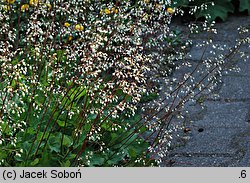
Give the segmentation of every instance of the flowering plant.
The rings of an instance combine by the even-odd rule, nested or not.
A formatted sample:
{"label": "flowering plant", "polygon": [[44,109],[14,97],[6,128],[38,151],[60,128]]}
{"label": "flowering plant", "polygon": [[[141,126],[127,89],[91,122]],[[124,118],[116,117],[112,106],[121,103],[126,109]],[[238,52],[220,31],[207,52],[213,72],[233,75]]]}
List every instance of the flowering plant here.
{"label": "flowering plant", "polygon": [[[190,97],[199,95],[193,91],[201,88],[201,82],[191,79],[194,89],[184,84],[191,76],[184,75],[185,82],[180,84],[184,89],[180,92],[180,86],[175,90],[171,89],[163,98],[162,103],[172,98],[174,102],[154,107],[155,112],[145,116],[138,113],[145,112],[145,106],[141,103],[150,92],[158,93],[158,89],[149,85],[157,79],[156,74],[162,64],[170,65],[184,59],[189,42],[176,45],[176,32],[169,29],[169,25],[173,14],[178,11],[172,8],[170,0],[152,1],[145,0],[127,1],[111,1],[89,0],[68,1],[64,0],[57,1],[41,0],[18,0],[14,1],[2,0],[0,6],[0,23],[1,27],[0,42],[0,157],[2,166],[150,166],[161,162],[158,158],[162,158],[167,151],[171,140],[171,132],[170,123],[173,115]],[[169,67],[161,72],[161,76],[167,76],[173,68]],[[190,25],[191,32],[196,32],[198,28],[194,25]],[[204,30],[214,32],[204,23]],[[173,85],[168,78],[165,83]],[[188,62],[182,62],[183,66],[189,65]],[[178,97],[182,98],[175,106]],[[187,94],[178,96],[178,92]],[[162,116],[156,116],[163,111]]]}
{"label": "flowering plant", "polygon": [[[168,30],[168,23],[171,17],[168,0],[156,5],[148,1],[139,1],[135,3],[128,1],[114,2],[91,0],[71,1],[23,0],[21,1],[1,1],[1,47],[0,52],[1,72],[0,85],[1,93],[0,132],[1,136],[0,140],[3,152],[1,156],[3,165],[25,166],[52,165],[85,165],[117,165],[126,159],[136,158],[140,151],[147,149],[148,144],[136,135],[140,133],[132,128],[134,115],[137,110],[137,104],[146,88],[145,74],[153,60],[152,56],[143,53],[146,46],[150,47],[148,41],[154,32],[160,31],[165,35]],[[114,140],[122,132],[130,137],[118,143],[125,143],[120,148]],[[124,148],[123,146],[132,146],[128,144],[139,145],[144,148]],[[120,157],[115,161],[111,161],[110,155]]]}

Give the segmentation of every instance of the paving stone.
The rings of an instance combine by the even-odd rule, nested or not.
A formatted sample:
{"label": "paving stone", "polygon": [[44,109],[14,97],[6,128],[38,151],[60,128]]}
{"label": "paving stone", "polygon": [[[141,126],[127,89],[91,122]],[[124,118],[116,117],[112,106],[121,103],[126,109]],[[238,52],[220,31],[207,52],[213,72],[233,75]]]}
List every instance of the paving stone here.
{"label": "paving stone", "polygon": [[246,122],[250,123],[250,109],[249,107],[248,112],[246,116],[245,121],[248,121]]}
{"label": "paving stone", "polygon": [[[237,17],[236,17],[230,16],[227,21],[222,23],[218,23],[214,26],[217,30],[217,34],[210,34],[211,37],[212,35],[213,40],[226,41],[231,41],[233,45],[235,39],[238,38],[238,28],[244,26],[249,26],[250,22],[250,20],[249,16]],[[198,37],[200,39],[205,39],[208,37],[207,33],[201,33],[203,34],[199,34]],[[194,38],[197,38],[196,34]]]}
{"label": "paving stone", "polygon": [[191,134],[190,135],[190,139],[185,146],[178,148],[172,152],[175,153],[207,153],[211,154],[226,153],[233,154],[238,150],[232,147],[231,148],[231,143],[230,139],[235,135],[240,132],[244,131],[244,128],[236,128],[232,129],[224,128],[204,128],[204,132],[198,132],[198,128],[197,130],[193,129]]}
{"label": "paving stone", "polygon": [[250,77],[244,77],[230,76],[226,76],[222,78],[223,82],[223,85],[221,90],[219,93],[219,94],[221,98],[238,99],[249,99],[250,97]]}
{"label": "paving stone", "polygon": [[244,154],[242,158],[234,165],[237,166],[250,166],[250,126],[249,128],[244,131],[244,132],[237,135],[233,140],[232,145],[237,147],[240,150],[238,151]]}
{"label": "paving stone", "polygon": [[222,128],[220,127],[227,128],[238,128],[246,126],[250,126],[250,122],[249,124],[246,120],[246,115],[248,114],[248,110],[250,107],[248,103],[242,102],[237,102],[227,103],[219,101],[213,102],[215,101],[206,101],[205,104],[207,110],[206,111],[206,116],[201,120],[197,121],[196,120],[194,124],[197,126],[206,127]]}
{"label": "paving stone", "polygon": [[[228,53],[230,48],[234,46],[234,43],[233,43],[226,41],[225,42],[219,41],[213,41],[213,43],[208,45],[202,46],[198,46],[202,44],[204,44],[204,40],[195,40],[194,42],[193,40],[193,45],[188,55],[190,55],[193,57],[187,57],[191,60],[199,61],[202,60],[209,59],[209,57],[212,61],[221,54],[225,55],[226,54]],[[214,47],[215,46],[217,47]]]}
{"label": "paving stone", "polygon": [[[186,157],[184,156],[176,155],[176,156],[171,158],[171,160],[167,160],[165,163],[165,166],[180,167],[217,167],[224,166],[234,158],[231,157],[225,157],[215,156],[211,155],[211,156],[208,155],[203,157],[195,156]],[[232,154],[231,156],[233,156]]]}
{"label": "paving stone", "polygon": [[[247,151],[247,152],[244,157],[244,158],[239,161],[240,162],[236,164],[236,166],[241,167],[250,167],[250,151]],[[250,144],[248,148],[250,149]]]}
{"label": "paving stone", "polygon": [[234,67],[236,67],[240,69],[239,72],[233,71],[227,71],[225,74],[225,76],[245,76],[250,78],[250,62],[248,59],[247,61],[242,61],[237,63],[237,65],[236,63]]}
{"label": "paving stone", "polygon": [[[193,37],[193,45],[189,53],[192,55],[191,60],[199,61],[201,58],[205,49],[205,47],[196,47],[196,45],[200,44],[205,41],[207,41],[209,37],[213,40],[213,44],[209,45],[206,49],[203,59],[216,56],[223,53],[228,53],[229,49],[234,47],[236,43],[236,39],[240,38],[238,32],[238,28],[242,26],[247,26],[250,24],[250,20],[249,17],[242,17],[236,18],[240,21],[237,21],[233,18],[230,17],[231,21],[228,21],[221,24],[216,24],[217,32],[217,34],[210,34],[209,36],[206,32],[191,36],[192,39]],[[250,54],[250,45],[248,44],[243,44],[240,49],[240,51],[246,52],[246,56]],[[242,36],[240,37],[250,37],[250,33],[247,33]],[[213,46],[211,45],[216,45],[220,48],[223,48],[221,49],[213,48]],[[237,59],[240,57],[236,54],[235,59]],[[214,54],[211,53],[214,52]]]}
{"label": "paving stone", "polygon": [[240,69],[240,74],[244,76],[250,76],[250,61],[248,60],[246,61],[242,61],[237,64],[237,65]]}
{"label": "paving stone", "polygon": [[[217,86],[213,93],[215,97],[218,93],[220,97],[204,99],[205,109],[200,109],[196,105],[193,110],[191,105],[187,107],[190,111],[189,114],[184,115],[186,120],[195,122],[188,123],[191,130],[181,136],[186,139],[180,147],[177,147],[170,151],[169,156],[165,157],[166,162],[163,162],[163,166],[170,166],[169,161],[172,160],[172,166],[184,167],[189,166],[197,167],[206,166],[214,167],[221,166],[250,166],[250,125],[249,121],[250,107],[250,59],[246,60],[245,62],[236,55],[234,60],[226,65],[229,68],[235,65],[242,69],[239,73],[230,71],[226,72],[223,72],[221,84]],[[229,17],[229,21],[220,24],[216,24],[218,34],[212,37],[215,44],[222,45],[226,45],[225,48],[229,48],[234,46],[235,40],[238,36],[237,28],[243,25],[250,25],[250,17]],[[200,48],[192,47],[190,53],[194,56],[190,59],[192,63],[198,63],[203,53],[202,50],[205,48]],[[202,33],[198,37],[194,37],[194,43],[196,44],[206,40],[208,36],[206,33]],[[187,69],[180,70],[173,75],[179,79],[184,73],[190,72],[194,67],[194,65]],[[216,56],[222,52],[218,51],[213,56],[211,47],[208,47],[204,57],[206,58]],[[240,49],[250,56],[250,45],[245,45]],[[196,77],[200,75],[199,74],[194,76]]]}

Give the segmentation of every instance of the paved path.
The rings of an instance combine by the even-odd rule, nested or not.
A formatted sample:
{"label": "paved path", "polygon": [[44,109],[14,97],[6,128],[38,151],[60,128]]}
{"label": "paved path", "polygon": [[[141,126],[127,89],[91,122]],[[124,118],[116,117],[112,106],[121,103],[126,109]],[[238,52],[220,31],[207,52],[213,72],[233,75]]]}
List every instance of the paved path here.
{"label": "paved path", "polygon": [[[241,59],[234,63],[242,70],[239,72],[223,72],[222,83],[213,91],[212,95],[204,99],[204,109],[198,103],[191,109],[191,113],[186,116],[187,121],[192,120],[193,122],[187,124],[191,131],[181,134],[184,139],[188,139],[183,142],[180,146],[173,149],[166,158],[162,166],[192,166],[196,167],[205,166],[211,166],[215,167],[224,166],[250,166],[250,58],[245,61],[245,62]],[[241,25],[250,25],[250,17],[231,17],[226,23],[218,23],[217,26],[218,33],[213,39],[219,44],[229,46],[229,47],[233,45],[233,41],[237,35],[237,28]],[[200,52],[195,48],[191,48],[192,58],[195,63],[200,57]],[[250,56],[250,48],[248,45],[241,48]],[[219,97],[215,98],[215,97],[218,93]]]}

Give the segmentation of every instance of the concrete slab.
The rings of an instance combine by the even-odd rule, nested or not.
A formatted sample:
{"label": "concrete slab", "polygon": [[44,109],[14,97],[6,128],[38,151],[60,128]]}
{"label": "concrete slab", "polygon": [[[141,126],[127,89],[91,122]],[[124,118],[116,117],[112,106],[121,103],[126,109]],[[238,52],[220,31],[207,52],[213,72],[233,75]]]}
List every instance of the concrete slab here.
{"label": "concrete slab", "polygon": [[228,72],[224,75],[227,76],[245,76],[250,78],[250,62],[248,59],[247,61],[243,61],[239,62],[237,64],[236,63],[234,67],[235,67],[239,68],[239,72],[231,71],[226,71]]}
{"label": "concrete slab", "polygon": [[250,127],[250,122],[249,124],[246,120],[246,115],[248,114],[249,104],[244,102],[237,102],[227,103],[219,101],[213,102],[215,101],[206,101],[205,104],[207,110],[206,111],[206,115],[203,120],[195,121],[194,125],[206,128],[211,128],[209,127],[216,128],[239,128],[243,127],[248,126]]}
{"label": "concrete slab", "polygon": [[[250,151],[247,151],[247,152],[243,158],[244,159],[242,159],[235,165],[238,167],[250,167]],[[249,147],[250,149],[250,146]]]}
{"label": "concrete slab", "polygon": [[193,128],[192,132],[190,135],[191,138],[185,146],[176,149],[172,152],[177,154],[182,153],[201,153],[216,154],[220,153],[225,154],[233,154],[237,152],[237,148],[231,147],[231,140],[236,134],[241,132],[244,131],[244,128],[230,128],[232,129],[224,128],[204,128],[204,132],[198,132],[198,127],[197,129]]}
{"label": "concrete slab", "polygon": [[223,80],[223,84],[220,92],[219,93],[219,94],[221,98],[238,99],[249,99],[250,97],[250,77],[244,77],[230,76],[226,76],[222,78]]}
{"label": "concrete slab", "polygon": [[232,140],[232,145],[237,147],[239,150],[243,155],[243,156],[236,164],[235,162],[235,166],[241,166],[250,167],[250,127],[242,133],[235,137],[233,141]]}
{"label": "concrete slab", "polygon": [[[180,145],[170,151],[169,156],[165,157],[165,161],[162,166],[177,166],[181,167],[186,166],[198,167],[205,166],[211,167],[224,166],[250,166],[250,124],[249,120],[250,108],[250,60],[243,61],[237,54],[234,59],[226,65],[229,68],[235,65],[242,69],[239,73],[229,71],[222,73],[222,83],[218,84],[213,93],[203,100],[205,108],[200,109],[200,106],[185,106],[185,110],[191,111],[185,115],[184,122],[192,130],[188,132],[181,132],[179,137],[185,138]],[[229,21],[216,25],[219,34],[212,35],[213,43],[221,46],[224,50],[220,50],[213,52],[213,48],[209,46],[203,58],[212,57],[216,57],[221,53],[226,53],[225,49],[235,46],[235,40],[238,36],[238,27],[250,24],[250,17],[229,17]],[[190,68],[184,68],[174,73],[174,77],[181,78],[185,73],[190,72],[199,61],[203,54],[204,48],[192,47],[190,51],[192,58],[190,58],[192,65]],[[207,33],[202,33],[194,37],[194,45],[200,43],[208,37]],[[245,45],[240,49],[250,56],[250,45]],[[195,76],[196,79],[200,73],[197,73]],[[203,64],[200,71],[202,71],[204,66]],[[249,32],[248,35],[243,35],[249,38]]]}
{"label": "concrete slab", "polygon": [[[224,155],[216,155],[218,156],[209,155],[201,156],[203,155],[197,156],[192,156],[188,157],[177,155],[176,156],[171,158],[171,160],[167,160],[165,163],[165,166],[180,167],[220,167],[227,166],[228,162],[229,162],[232,160],[234,155],[229,155],[228,157],[224,157]],[[173,164],[170,163],[172,162]]]}
{"label": "concrete slab", "polygon": [[[227,40],[223,41],[219,40],[220,41],[213,41],[213,42],[206,45],[204,41],[206,41],[209,39],[205,39],[205,38],[201,40],[197,39],[194,41],[191,49],[188,54],[188,58],[191,60],[200,61],[200,60],[204,60],[210,58],[212,62],[215,61],[215,57],[216,58],[220,55],[224,55],[228,54],[230,49],[235,46],[235,42],[231,42]],[[191,57],[189,56],[190,54],[191,56]]]}

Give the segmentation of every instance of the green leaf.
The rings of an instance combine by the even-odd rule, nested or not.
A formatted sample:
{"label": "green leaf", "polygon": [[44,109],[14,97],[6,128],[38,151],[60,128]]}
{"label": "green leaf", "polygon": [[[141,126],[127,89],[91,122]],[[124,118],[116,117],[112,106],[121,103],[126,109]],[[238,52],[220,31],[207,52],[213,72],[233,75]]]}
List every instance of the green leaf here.
{"label": "green leaf", "polygon": [[83,89],[83,87],[81,87],[81,91],[79,95],[78,93],[76,99],[78,99],[84,96],[85,94],[86,96],[86,89]]}
{"label": "green leaf", "polygon": [[227,19],[229,11],[231,13],[235,12],[234,11],[234,7],[231,2],[227,2],[227,0],[223,0],[225,1],[215,1],[215,5],[213,6],[210,4],[208,4],[207,8],[208,9],[199,11],[195,14],[197,18],[204,17],[208,15],[210,16],[209,21],[215,20],[217,18],[221,18],[224,22]]}
{"label": "green leaf", "polygon": [[31,162],[31,166],[34,166],[38,164],[39,160],[37,157],[35,160]]}
{"label": "green leaf", "polygon": [[31,144],[27,141],[25,141],[22,145],[22,149],[26,152],[28,152]]}
{"label": "green leaf", "polygon": [[118,154],[116,154],[111,157],[107,162],[109,166],[119,165],[120,164],[120,160],[121,162],[126,155],[125,153],[123,154],[116,155]]}
{"label": "green leaf", "polygon": [[47,132],[45,132],[44,137],[43,136],[43,134],[43,132],[39,132],[37,136],[37,140],[40,141],[41,139],[42,141],[42,136],[43,138],[44,139],[46,139],[48,137],[49,133]]}
{"label": "green leaf", "polygon": [[132,100],[132,96],[128,95],[127,95],[125,100],[127,101],[125,102],[130,102]]}
{"label": "green leaf", "polygon": [[144,126],[140,128],[139,132],[142,133],[149,131],[147,130],[149,129],[145,126]]}
{"label": "green leaf", "polygon": [[[20,157],[20,156],[16,156],[14,158],[16,161],[20,161],[21,162],[25,161],[25,158],[24,158],[22,156]],[[4,159],[4,158],[1,158],[1,156],[0,156],[1,159]],[[6,157],[5,158],[6,158]]]}
{"label": "green leaf", "polygon": [[129,124],[133,123],[136,123],[142,119],[140,118],[142,118],[140,114],[135,114],[135,115],[131,117],[126,119],[125,121],[131,123]]}
{"label": "green leaf", "polygon": [[104,123],[100,126],[106,131],[107,131],[111,132],[112,130],[110,126],[110,123],[106,122],[107,123]]}
{"label": "green leaf", "polygon": [[158,96],[158,94],[154,92],[150,93],[148,95],[145,93],[143,94],[141,100],[139,101],[143,103],[151,101],[157,98]]}
{"label": "green leaf", "polygon": [[128,151],[129,154],[131,158],[133,158],[137,157],[137,153],[135,149],[134,148],[130,148]]}
{"label": "green leaf", "polygon": [[56,137],[58,138],[54,137],[51,137],[48,142],[49,147],[51,151],[60,152],[60,139],[59,141],[60,136]]}
{"label": "green leaf", "polygon": [[89,132],[89,131],[91,128],[91,124],[85,124],[83,128],[85,130],[83,131]]}
{"label": "green leaf", "polygon": [[63,145],[67,147],[70,147],[73,143],[73,141],[69,136],[65,135],[64,134],[63,141]]}
{"label": "green leaf", "polygon": [[102,166],[105,160],[104,155],[96,154],[94,154],[90,160],[90,165],[88,166]]}
{"label": "green leaf", "polygon": [[27,132],[28,134],[32,135],[36,133],[35,129],[31,127],[28,127]]}
{"label": "green leaf", "polygon": [[49,166],[52,166],[50,153],[47,152],[49,151],[45,151],[42,155],[39,165],[40,166],[45,166],[43,167],[47,166],[45,167]]}
{"label": "green leaf", "polygon": [[62,162],[61,165],[63,167],[70,167],[71,163],[68,159],[66,162]]}
{"label": "green leaf", "polygon": [[250,12],[250,0],[238,0],[240,1],[240,5],[239,10],[241,12],[247,10],[249,14]]}
{"label": "green leaf", "polygon": [[111,133],[111,139],[113,140],[117,140],[118,135],[115,133]]}
{"label": "green leaf", "polygon": [[65,121],[57,120],[57,124],[61,127],[64,127],[65,125]]}
{"label": "green leaf", "polygon": [[97,115],[98,114],[89,114],[87,118],[91,120],[92,120],[96,119]]}
{"label": "green leaf", "polygon": [[76,154],[69,154],[68,156],[67,154],[67,159],[70,160],[75,158],[76,156]]}

